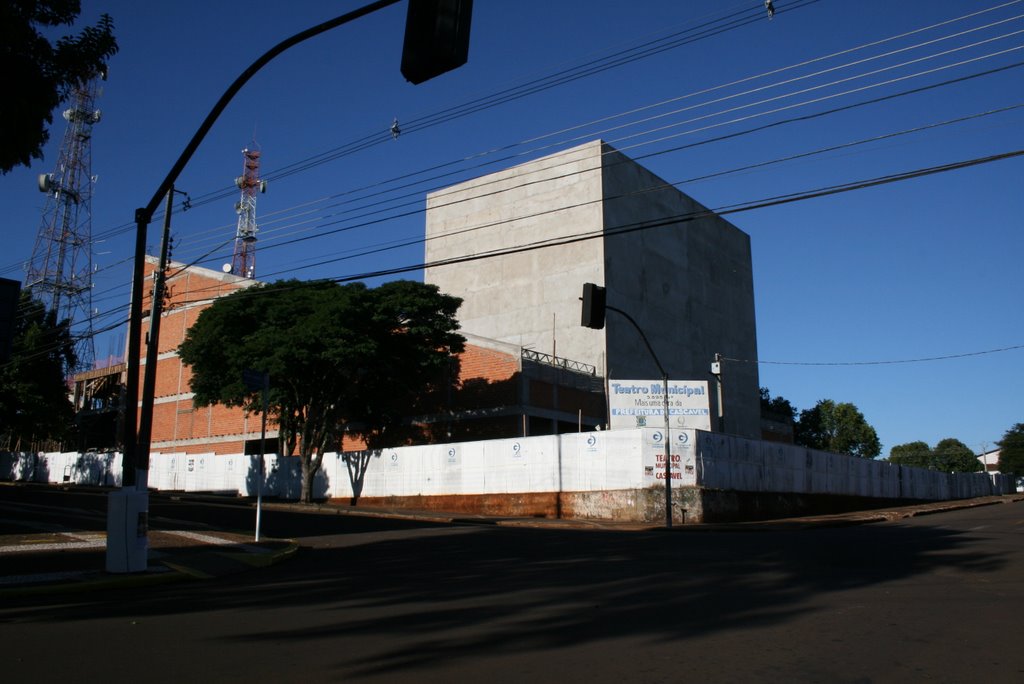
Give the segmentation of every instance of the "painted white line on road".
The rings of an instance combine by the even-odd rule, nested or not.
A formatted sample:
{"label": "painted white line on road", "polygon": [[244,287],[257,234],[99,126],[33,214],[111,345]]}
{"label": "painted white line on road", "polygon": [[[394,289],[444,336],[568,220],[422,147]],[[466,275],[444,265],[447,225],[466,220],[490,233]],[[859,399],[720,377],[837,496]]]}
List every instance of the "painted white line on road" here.
{"label": "painted white line on road", "polygon": [[30,543],[15,545],[0,546],[0,554],[7,553],[32,553],[42,551],[87,549],[92,548],[103,548],[106,544],[105,538],[100,538],[85,541],[44,543]]}
{"label": "painted white line on road", "polygon": [[263,553],[268,550],[258,547],[239,543],[214,536],[194,532],[184,531],[160,531],[164,533],[183,537],[197,541],[214,545],[223,546],[231,546],[245,551],[251,553]]}

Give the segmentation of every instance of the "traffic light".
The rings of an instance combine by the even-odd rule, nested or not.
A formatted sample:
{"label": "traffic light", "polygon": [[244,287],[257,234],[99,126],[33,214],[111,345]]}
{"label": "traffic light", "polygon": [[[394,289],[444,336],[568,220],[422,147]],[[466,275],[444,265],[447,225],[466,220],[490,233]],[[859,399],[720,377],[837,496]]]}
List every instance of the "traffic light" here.
{"label": "traffic light", "polygon": [[472,0],[409,0],[401,68],[401,72],[406,79],[414,84],[418,84],[465,64],[468,58],[472,5]]}
{"label": "traffic light", "polygon": [[593,329],[603,329],[605,322],[606,298],[606,289],[592,283],[585,283],[583,287],[581,325]]}

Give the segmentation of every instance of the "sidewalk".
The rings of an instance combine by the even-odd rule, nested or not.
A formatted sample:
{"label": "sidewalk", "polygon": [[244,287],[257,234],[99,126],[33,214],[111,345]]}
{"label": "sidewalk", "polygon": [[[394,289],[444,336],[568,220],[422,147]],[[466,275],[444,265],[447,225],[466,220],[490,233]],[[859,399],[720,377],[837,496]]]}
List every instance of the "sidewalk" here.
{"label": "sidewalk", "polygon": [[218,531],[183,531],[151,530],[148,535],[148,570],[139,573],[115,574],[106,572],[106,535],[101,532],[70,532],[0,536],[0,568],[0,597],[12,594],[24,595],[39,592],[83,591],[111,586],[134,586],[227,576],[257,567],[264,567],[286,559],[296,552],[298,545],[290,540],[263,540],[254,544],[251,536]]}
{"label": "sidewalk", "polygon": [[[151,530],[148,536],[149,566],[145,573],[114,574],[105,572],[105,533],[66,531],[0,536],[0,596],[63,592],[222,577],[287,560],[298,551],[299,544],[291,540],[266,539],[254,544],[252,536],[218,531]],[[838,514],[760,521],[675,526],[670,530],[660,525],[596,520],[564,520],[533,518],[512,518],[384,508],[351,507],[339,504],[304,505],[289,503],[264,503],[264,509],[300,510],[311,514],[379,517],[462,525],[468,524],[555,529],[622,531],[660,531],[674,533],[744,532],[844,526],[890,521],[972,507],[1024,501],[1024,494],[957,500]],[[237,506],[248,506],[248,501],[233,499]],[[190,498],[194,496],[175,493],[175,497]]]}

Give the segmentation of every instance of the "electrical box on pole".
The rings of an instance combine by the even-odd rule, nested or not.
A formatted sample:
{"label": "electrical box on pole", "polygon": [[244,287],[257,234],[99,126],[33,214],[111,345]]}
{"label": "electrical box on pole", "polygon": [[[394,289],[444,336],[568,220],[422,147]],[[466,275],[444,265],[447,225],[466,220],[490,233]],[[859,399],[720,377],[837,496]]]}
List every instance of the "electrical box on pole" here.
{"label": "electrical box on pole", "polygon": [[472,6],[472,0],[409,0],[401,68],[402,75],[413,84],[419,84],[465,64],[468,59]]}
{"label": "electrical box on pole", "polygon": [[592,283],[585,283],[583,287],[582,298],[581,325],[593,329],[602,329],[605,323],[606,303],[606,289]]}

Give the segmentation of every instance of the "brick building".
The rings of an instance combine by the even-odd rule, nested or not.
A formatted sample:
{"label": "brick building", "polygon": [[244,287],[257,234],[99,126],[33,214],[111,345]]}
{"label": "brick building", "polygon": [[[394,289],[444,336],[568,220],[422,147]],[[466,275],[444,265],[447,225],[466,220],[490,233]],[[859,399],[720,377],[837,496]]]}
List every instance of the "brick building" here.
{"label": "brick building", "polygon": [[[594,368],[512,345],[467,334],[466,350],[458,356],[459,377],[455,387],[445,399],[446,410],[436,415],[409,417],[427,426],[428,439],[435,441],[463,441],[486,438],[535,435],[589,429],[606,422],[603,382]],[[151,448],[152,452],[236,454],[257,449],[261,426],[260,416],[224,406],[195,407],[189,383],[190,369],[181,362],[176,351],[191,325],[215,299],[252,285],[255,281],[199,267],[172,263],[169,270],[167,305],[161,325],[155,389]],[[268,450],[276,451],[277,430],[268,422]],[[357,439],[345,437],[344,450],[361,449],[364,445]],[[147,256],[146,277],[150,279],[157,260]],[[149,328],[148,319],[143,321],[143,332]],[[144,302],[144,310],[150,310],[150,302]]]}

